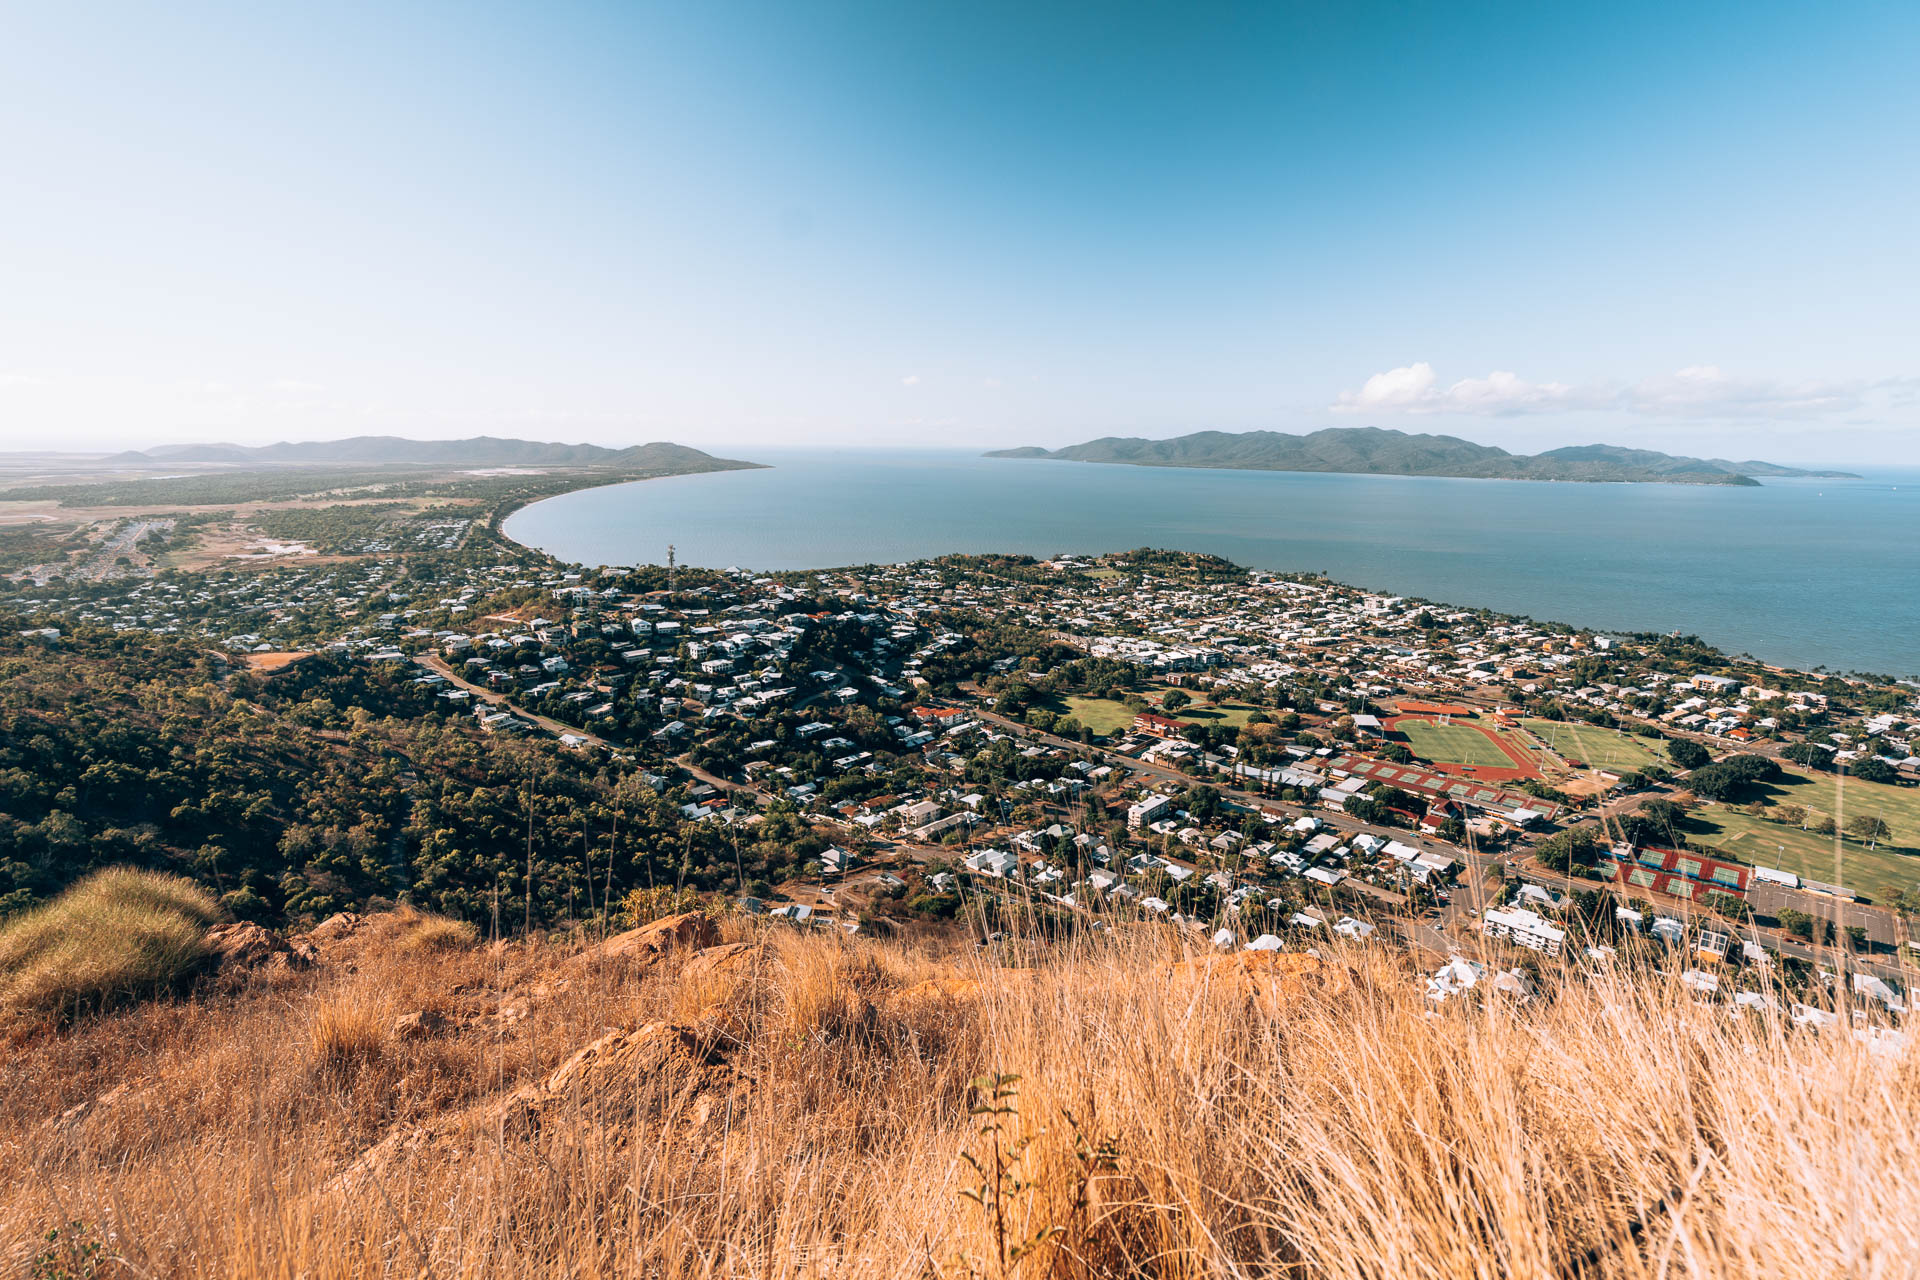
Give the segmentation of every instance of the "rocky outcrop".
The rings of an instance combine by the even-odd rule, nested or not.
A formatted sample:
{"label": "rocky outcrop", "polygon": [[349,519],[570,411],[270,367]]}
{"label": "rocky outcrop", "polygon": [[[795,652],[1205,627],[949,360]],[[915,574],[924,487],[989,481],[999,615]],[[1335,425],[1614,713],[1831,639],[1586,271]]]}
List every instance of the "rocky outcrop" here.
{"label": "rocky outcrop", "polygon": [[741,1080],[722,1055],[691,1028],[663,1023],[648,1023],[635,1030],[610,1033],[577,1052],[543,1081],[543,1091],[550,1100],[565,1097],[587,1104],[617,1100],[627,1105],[636,1091],[650,1096],[657,1105],[671,1106],[692,1097],[714,1098],[732,1092]]}
{"label": "rocky outcrop", "polygon": [[734,975],[752,968],[765,949],[761,943],[739,942],[707,947],[695,953],[681,970],[681,981],[687,982],[724,975]]}
{"label": "rocky outcrop", "polygon": [[717,928],[709,917],[698,911],[663,918],[608,938],[573,957],[568,964],[577,968],[610,965],[647,968],[671,953],[695,951],[715,945],[719,941]]}
{"label": "rocky outcrop", "polygon": [[343,940],[360,930],[366,923],[364,916],[349,912],[341,912],[327,918],[308,933],[307,940],[316,946],[324,947]]}
{"label": "rocky outcrop", "polygon": [[308,944],[294,944],[257,924],[241,922],[215,926],[206,933],[207,952],[210,964],[217,971],[225,973],[263,969],[273,970],[303,968],[314,959],[314,948]]}
{"label": "rocky outcrop", "polygon": [[[657,1022],[607,1034],[575,1053],[545,1078],[468,1109],[418,1125],[398,1126],[360,1156],[337,1178],[336,1185],[349,1189],[400,1175],[410,1161],[428,1157],[437,1163],[458,1159],[478,1143],[497,1140],[536,1141],[550,1128],[563,1134],[592,1133],[596,1139],[618,1144],[632,1137],[637,1126],[670,1127],[683,1138],[693,1137],[745,1103],[749,1082],[710,1041],[686,1026]],[[594,1125],[549,1124],[561,1116],[574,1117],[584,1113],[594,1117]]]}
{"label": "rocky outcrop", "polygon": [[442,1011],[429,1009],[410,1012],[397,1016],[391,1026],[391,1033],[395,1039],[425,1039],[442,1033],[449,1028],[449,1020]]}
{"label": "rocky outcrop", "polygon": [[[895,992],[888,999],[889,1008],[902,1009],[933,1004],[978,1005],[988,995],[988,986],[980,978],[953,973],[933,977]],[[1032,980],[1032,971],[1020,969],[1007,969],[993,971],[992,982],[994,987],[1001,990],[1024,991]]]}

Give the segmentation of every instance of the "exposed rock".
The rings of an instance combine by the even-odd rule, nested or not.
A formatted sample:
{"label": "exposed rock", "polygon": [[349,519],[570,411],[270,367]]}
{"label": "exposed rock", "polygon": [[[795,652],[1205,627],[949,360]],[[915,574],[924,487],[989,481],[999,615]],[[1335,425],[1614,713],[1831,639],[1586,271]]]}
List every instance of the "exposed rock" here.
{"label": "exposed rock", "polygon": [[112,1107],[130,1095],[133,1089],[132,1082],[122,1081],[112,1089],[93,1099],[79,1103],[62,1113],[58,1123],[69,1124]]}
{"label": "exposed rock", "polygon": [[[917,1004],[938,1003],[977,1004],[983,999],[990,985],[978,979],[955,974],[937,976],[898,991],[891,996],[888,1003],[897,1008]],[[991,986],[1018,989],[1031,982],[1032,974],[1027,969],[996,970]]]}
{"label": "exposed rock", "polygon": [[437,1010],[413,1011],[399,1016],[392,1023],[392,1033],[395,1038],[402,1039],[426,1038],[438,1034],[446,1028],[448,1021],[444,1014]]}
{"label": "exposed rock", "polygon": [[1308,954],[1271,951],[1243,951],[1232,954],[1199,957],[1172,965],[1171,978],[1220,991],[1240,993],[1250,999],[1268,1016],[1277,1015],[1284,1007],[1311,993],[1345,989],[1348,984],[1348,972],[1337,966],[1329,966]]}
{"label": "exposed rock", "polygon": [[710,947],[718,942],[718,931],[712,920],[701,912],[689,912],[663,918],[611,937],[572,958],[568,964],[579,967],[602,963],[650,966],[670,953]]}
{"label": "exposed rock", "polygon": [[581,1098],[598,1098],[624,1086],[644,1085],[668,1098],[681,1093],[724,1089],[733,1083],[735,1072],[710,1044],[704,1044],[690,1028],[663,1023],[648,1023],[635,1030],[607,1034],[577,1052],[549,1076],[543,1085],[547,1095],[569,1095]]}
{"label": "exposed rock", "polygon": [[303,967],[310,962],[310,950],[297,949],[280,936],[255,923],[241,922],[216,926],[208,931],[206,938],[211,963],[217,970],[228,971],[267,968],[282,969]]}
{"label": "exposed rock", "polygon": [[[444,1163],[482,1143],[504,1137],[520,1140],[542,1137],[545,1118],[562,1108],[581,1108],[598,1113],[603,1123],[593,1128],[596,1140],[623,1140],[634,1123],[670,1125],[685,1138],[703,1131],[711,1119],[744,1103],[748,1082],[712,1045],[684,1026],[651,1022],[636,1029],[609,1033],[574,1054],[542,1082],[524,1084],[502,1096],[423,1124],[399,1126],[358,1157],[335,1181],[349,1190],[373,1179],[402,1176],[404,1163],[419,1157]],[[561,1137],[579,1126],[555,1126]]]}
{"label": "exposed rock", "polygon": [[725,973],[733,973],[750,967],[763,951],[760,943],[740,942],[708,947],[697,952],[688,960],[680,973],[683,982]]}
{"label": "exposed rock", "polygon": [[365,918],[358,914],[349,912],[340,912],[328,918],[308,933],[307,940],[316,945],[323,947],[351,936],[366,924]]}

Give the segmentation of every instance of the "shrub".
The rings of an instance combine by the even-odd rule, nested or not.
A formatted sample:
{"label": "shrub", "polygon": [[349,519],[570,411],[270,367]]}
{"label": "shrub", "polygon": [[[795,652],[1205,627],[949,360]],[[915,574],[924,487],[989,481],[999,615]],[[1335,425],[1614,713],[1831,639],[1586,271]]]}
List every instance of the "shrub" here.
{"label": "shrub", "polygon": [[0,928],[0,1015],[52,1016],[63,1018],[180,988],[205,961],[207,927],[221,917],[220,909],[210,897],[184,878],[128,868],[110,868],[80,880],[54,901],[21,915]]}
{"label": "shrub", "polygon": [[397,944],[401,951],[413,953],[424,953],[454,950],[473,945],[478,939],[477,929],[471,923],[440,915],[420,914],[407,925]]}

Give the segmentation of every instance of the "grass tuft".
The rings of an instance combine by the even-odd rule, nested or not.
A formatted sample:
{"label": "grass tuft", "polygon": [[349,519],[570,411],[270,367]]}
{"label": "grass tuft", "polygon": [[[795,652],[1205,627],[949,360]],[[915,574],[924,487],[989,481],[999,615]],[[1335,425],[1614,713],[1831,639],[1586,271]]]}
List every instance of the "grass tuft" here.
{"label": "grass tuft", "polygon": [[205,961],[207,927],[221,916],[216,902],[189,882],[176,876],[125,868],[109,868],[78,882],[55,900],[0,926],[0,1016],[64,1018],[179,988]]}
{"label": "grass tuft", "polygon": [[313,1010],[308,1031],[309,1060],[315,1073],[336,1081],[349,1081],[360,1067],[380,1060],[386,1043],[388,1021],[382,1010],[366,1000],[344,995],[324,1000]]}
{"label": "grass tuft", "polygon": [[405,924],[396,944],[400,951],[412,954],[441,952],[464,949],[475,944],[478,939],[478,930],[471,923],[439,915],[421,914]]}

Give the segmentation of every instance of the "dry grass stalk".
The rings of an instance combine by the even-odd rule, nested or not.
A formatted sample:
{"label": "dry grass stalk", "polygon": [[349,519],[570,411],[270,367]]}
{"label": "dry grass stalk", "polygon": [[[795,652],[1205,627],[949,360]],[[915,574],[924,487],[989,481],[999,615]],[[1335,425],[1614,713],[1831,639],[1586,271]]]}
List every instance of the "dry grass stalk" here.
{"label": "dry grass stalk", "polygon": [[[1920,1065],[1757,1017],[1734,1019],[1659,978],[1567,981],[1540,1004],[1433,1008],[1391,955],[1353,950],[1300,973],[1283,1000],[1262,998],[1225,967],[1168,968],[1164,936],[1082,938],[1022,971],[895,946],[775,931],[708,972],[684,957],[640,972],[562,970],[556,947],[454,948],[425,965],[398,940],[357,953],[354,973],[330,969],[207,1004],[153,1004],[44,1036],[0,1065],[0,1262],[25,1260],[49,1224],[93,1223],[138,1275],[894,1276],[1705,1277],[1902,1276],[1920,1271]],[[669,1073],[549,1092],[544,1083],[581,1046],[654,1021],[682,1023],[697,1051]],[[448,1017],[444,1034],[394,1038],[388,1017],[432,1004]],[[987,1131],[979,1076],[1017,1077]],[[317,1089],[302,1064],[339,1063]]]}

